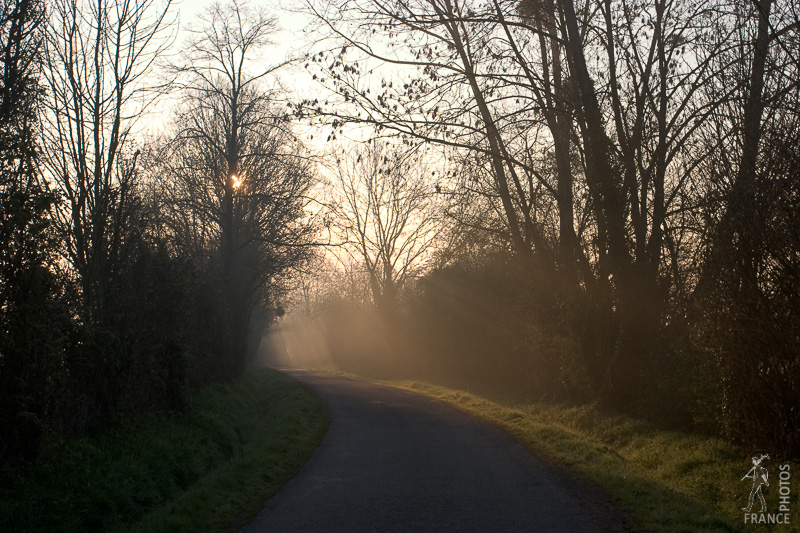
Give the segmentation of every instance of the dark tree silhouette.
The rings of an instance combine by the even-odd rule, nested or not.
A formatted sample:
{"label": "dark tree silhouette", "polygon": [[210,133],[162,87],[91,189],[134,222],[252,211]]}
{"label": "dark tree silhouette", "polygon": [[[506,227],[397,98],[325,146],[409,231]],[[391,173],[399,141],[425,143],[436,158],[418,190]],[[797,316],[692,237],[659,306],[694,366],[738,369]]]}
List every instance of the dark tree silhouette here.
{"label": "dark tree silhouette", "polygon": [[[200,26],[194,30],[182,64],[175,67],[186,99],[176,124],[178,132],[168,145],[162,158],[170,222],[179,246],[219,260],[220,280],[225,292],[226,328],[230,336],[225,358],[229,376],[237,375],[244,364],[250,324],[254,309],[273,305],[269,301],[287,270],[302,261],[312,240],[312,225],[305,212],[313,176],[307,155],[293,134],[285,114],[279,112],[273,100],[276,93],[265,88],[266,78],[281,65],[260,67],[256,60],[268,44],[276,27],[274,19],[242,2],[233,2],[208,8]],[[261,330],[252,332],[256,344]]]}
{"label": "dark tree silhouette", "polygon": [[50,222],[50,216],[56,197],[45,188],[39,169],[39,150],[36,142],[37,110],[43,95],[39,85],[44,7],[41,2],[26,0],[7,0],[0,3],[0,182],[0,471],[8,458],[21,454],[30,459],[36,455],[41,437],[46,431],[46,420],[52,409],[53,376],[57,374],[69,322],[67,308],[59,299],[59,281],[53,270],[59,244]]}

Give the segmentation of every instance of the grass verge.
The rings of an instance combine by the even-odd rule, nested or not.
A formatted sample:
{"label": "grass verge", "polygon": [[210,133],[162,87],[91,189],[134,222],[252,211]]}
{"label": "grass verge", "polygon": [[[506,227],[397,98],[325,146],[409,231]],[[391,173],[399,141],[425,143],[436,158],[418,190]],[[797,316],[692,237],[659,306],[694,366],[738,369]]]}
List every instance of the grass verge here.
{"label": "grass verge", "polygon": [[302,385],[276,371],[255,369],[234,384],[209,386],[198,393],[189,411],[114,429],[92,437],[69,439],[48,445],[35,465],[4,481],[0,487],[0,522],[3,531],[53,531],[234,532],[250,521],[272,495],[299,470],[319,444],[328,426],[328,415],[322,402]]}
{"label": "grass verge", "polygon": [[[751,485],[749,480],[740,480],[750,467],[749,452],[722,441],[692,434],[661,430],[645,422],[605,413],[593,405],[570,407],[539,404],[510,406],[499,404],[466,392],[414,381],[378,381],[384,384],[406,389],[444,401],[477,417],[502,427],[537,455],[566,467],[605,490],[616,500],[620,507],[649,531],[669,533],[702,531],[709,532],[763,531],[776,532],[798,531],[799,514],[796,481],[792,479],[789,525],[745,525],[742,509],[746,505]],[[778,465],[784,462],[773,459],[769,466],[771,486],[765,495],[769,512],[778,512]],[[798,463],[790,462],[793,477],[798,475]],[[757,501],[753,509],[760,509]]]}

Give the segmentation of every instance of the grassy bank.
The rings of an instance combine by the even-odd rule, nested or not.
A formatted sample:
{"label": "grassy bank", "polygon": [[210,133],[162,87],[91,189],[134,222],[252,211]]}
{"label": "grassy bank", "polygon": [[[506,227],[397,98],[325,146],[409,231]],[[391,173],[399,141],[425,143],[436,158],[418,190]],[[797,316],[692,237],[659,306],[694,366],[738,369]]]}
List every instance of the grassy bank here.
{"label": "grassy bank", "polygon": [[[798,511],[797,480],[792,478],[791,524],[787,526],[773,525],[745,526],[741,507],[746,506],[751,480],[740,480],[750,467],[749,450],[743,450],[722,441],[684,433],[664,431],[644,422],[605,413],[595,406],[568,407],[537,404],[517,406],[502,405],[466,392],[417,382],[381,382],[442,400],[473,415],[501,426],[536,454],[566,467],[604,489],[617,501],[621,508],[648,530],[658,532],[797,531],[800,515]],[[769,511],[776,512],[778,505],[778,465],[784,462],[774,458],[768,463],[771,487],[765,495]],[[790,463],[793,478],[800,476],[797,463]],[[753,509],[760,509],[757,500]]]}
{"label": "grassy bank", "polygon": [[0,522],[2,531],[38,531],[69,532],[88,531],[211,532],[237,531],[257,513],[266,500],[297,472],[318,445],[327,427],[328,419],[323,405],[307,388],[272,370],[251,371],[235,384],[207,387],[196,396],[189,411],[118,428],[89,438],[71,439],[48,445],[34,466],[18,472],[0,485]]}

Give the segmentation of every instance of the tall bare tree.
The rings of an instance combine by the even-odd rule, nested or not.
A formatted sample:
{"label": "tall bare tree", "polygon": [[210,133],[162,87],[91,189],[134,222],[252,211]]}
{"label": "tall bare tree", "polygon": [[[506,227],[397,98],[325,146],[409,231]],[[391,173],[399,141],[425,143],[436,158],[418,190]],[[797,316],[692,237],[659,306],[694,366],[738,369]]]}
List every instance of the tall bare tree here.
{"label": "tall bare tree", "polygon": [[195,249],[211,259],[218,259],[227,301],[227,324],[231,337],[228,356],[229,370],[234,375],[244,362],[250,318],[256,305],[266,305],[269,291],[277,288],[280,276],[302,259],[312,238],[312,226],[305,210],[313,177],[308,157],[292,132],[286,115],[277,109],[276,92],[266,87],[267,77],[282,65],[258,64],[276,29],[276,21],[260,9],[252,8],[244,2],[233,2],[211,6],[201,18],[202,25],[194,30],[182,62],[175,69],[186,100],[177,120],[177,132],[162,157],[167,180],[170,223],[184,246],[196,243]]}
{"label": "tall bare tree", "polygon": [[110,279],[122,258],[120,252],[135,172],[137,156],[131,133],[136,121],[155,99],[161,87],[153,83],[152,70],[156,59],[170,43],[173,28],[168,17],[170,0],[126,0],[119,2],[104,0],[56,0],[50,4],[45,53],[44,74],[49,92],[43,130],[44,160],[49,178],[67,202],[58,222],[65,239],[65,253],[79,282],[82,295],[82,319],[91,322],[100,320],[110,297]]}
{"label": "tall bare tree", "polygon": [[59,302],[59,281],[52,268],[57,259],[58,243],[51,224],[51,214],[56,198],[45,189],[39,167],[39,148],[36,136],[42,93],[40,83],[43,30],[45,14],[43,2],[36,0],[2,0],[0,4],[0,471],[8,460],[19,454],[30,460],[35,457],[52,405],[53,377],[60,372],[64,346],[63,337],[69,320],[66,307]]}
{"label": "tall bare tree", "polygon": [[342,243],[342,250],[349,266],[363,268],[366,273],[374,304],[382,311],[389,313],[395,310],[399,293],[410,279],[421,274],[431,258],[431,253],[444,226],[443,206],[437,205],[435,187],[430,180],[431,171],[421,155],[383,141],[376,140],[345,153],[336,159],[331,198],[329,205],[332,229]]}
{"label": "tall bare tree", "polygon": [[[792,406],[800,388],[800,355],[792,338],[800,327],[800,309],[797,305],[800,287],[798,223],[789,213],[797,212],[798,124],[800,120],[798,65],[793,49],[800,36],[800,20],[796,9],[781,3],[762,0],[739,5],[738,49],[730,51],[732,67],[724,81],[737,92],[708,122],[705,141],[714,156],[704,172],[707,178],[703,188],[709,203],[695,215],[700,217],[702,261],[697,285],[692,295],[693,328],[708,359],[708,372],[712,377],[724,411],[713,420],[727,436],[790,450],[800,446],[797,428],[798,412]],[[709,91],[719,91],[719,86],[710,86]]]}

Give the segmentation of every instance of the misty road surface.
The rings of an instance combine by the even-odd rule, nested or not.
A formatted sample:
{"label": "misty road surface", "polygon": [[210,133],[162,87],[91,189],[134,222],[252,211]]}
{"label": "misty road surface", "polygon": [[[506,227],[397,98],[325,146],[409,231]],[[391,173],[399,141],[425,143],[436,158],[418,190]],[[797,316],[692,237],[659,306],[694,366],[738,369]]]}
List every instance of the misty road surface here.
{"label": "misty road surface", "polygon": [[416,532],[594,532],[627,531],[633,526],[611,510],[606,497],[532,456],[500,430],[433,399],[397,389],[313,372],[292,370],[285,373],[306,384],[328,404],[332,423],[321,445],[299,474],[276,494],[242,533],[381,532],[411,533]]}

